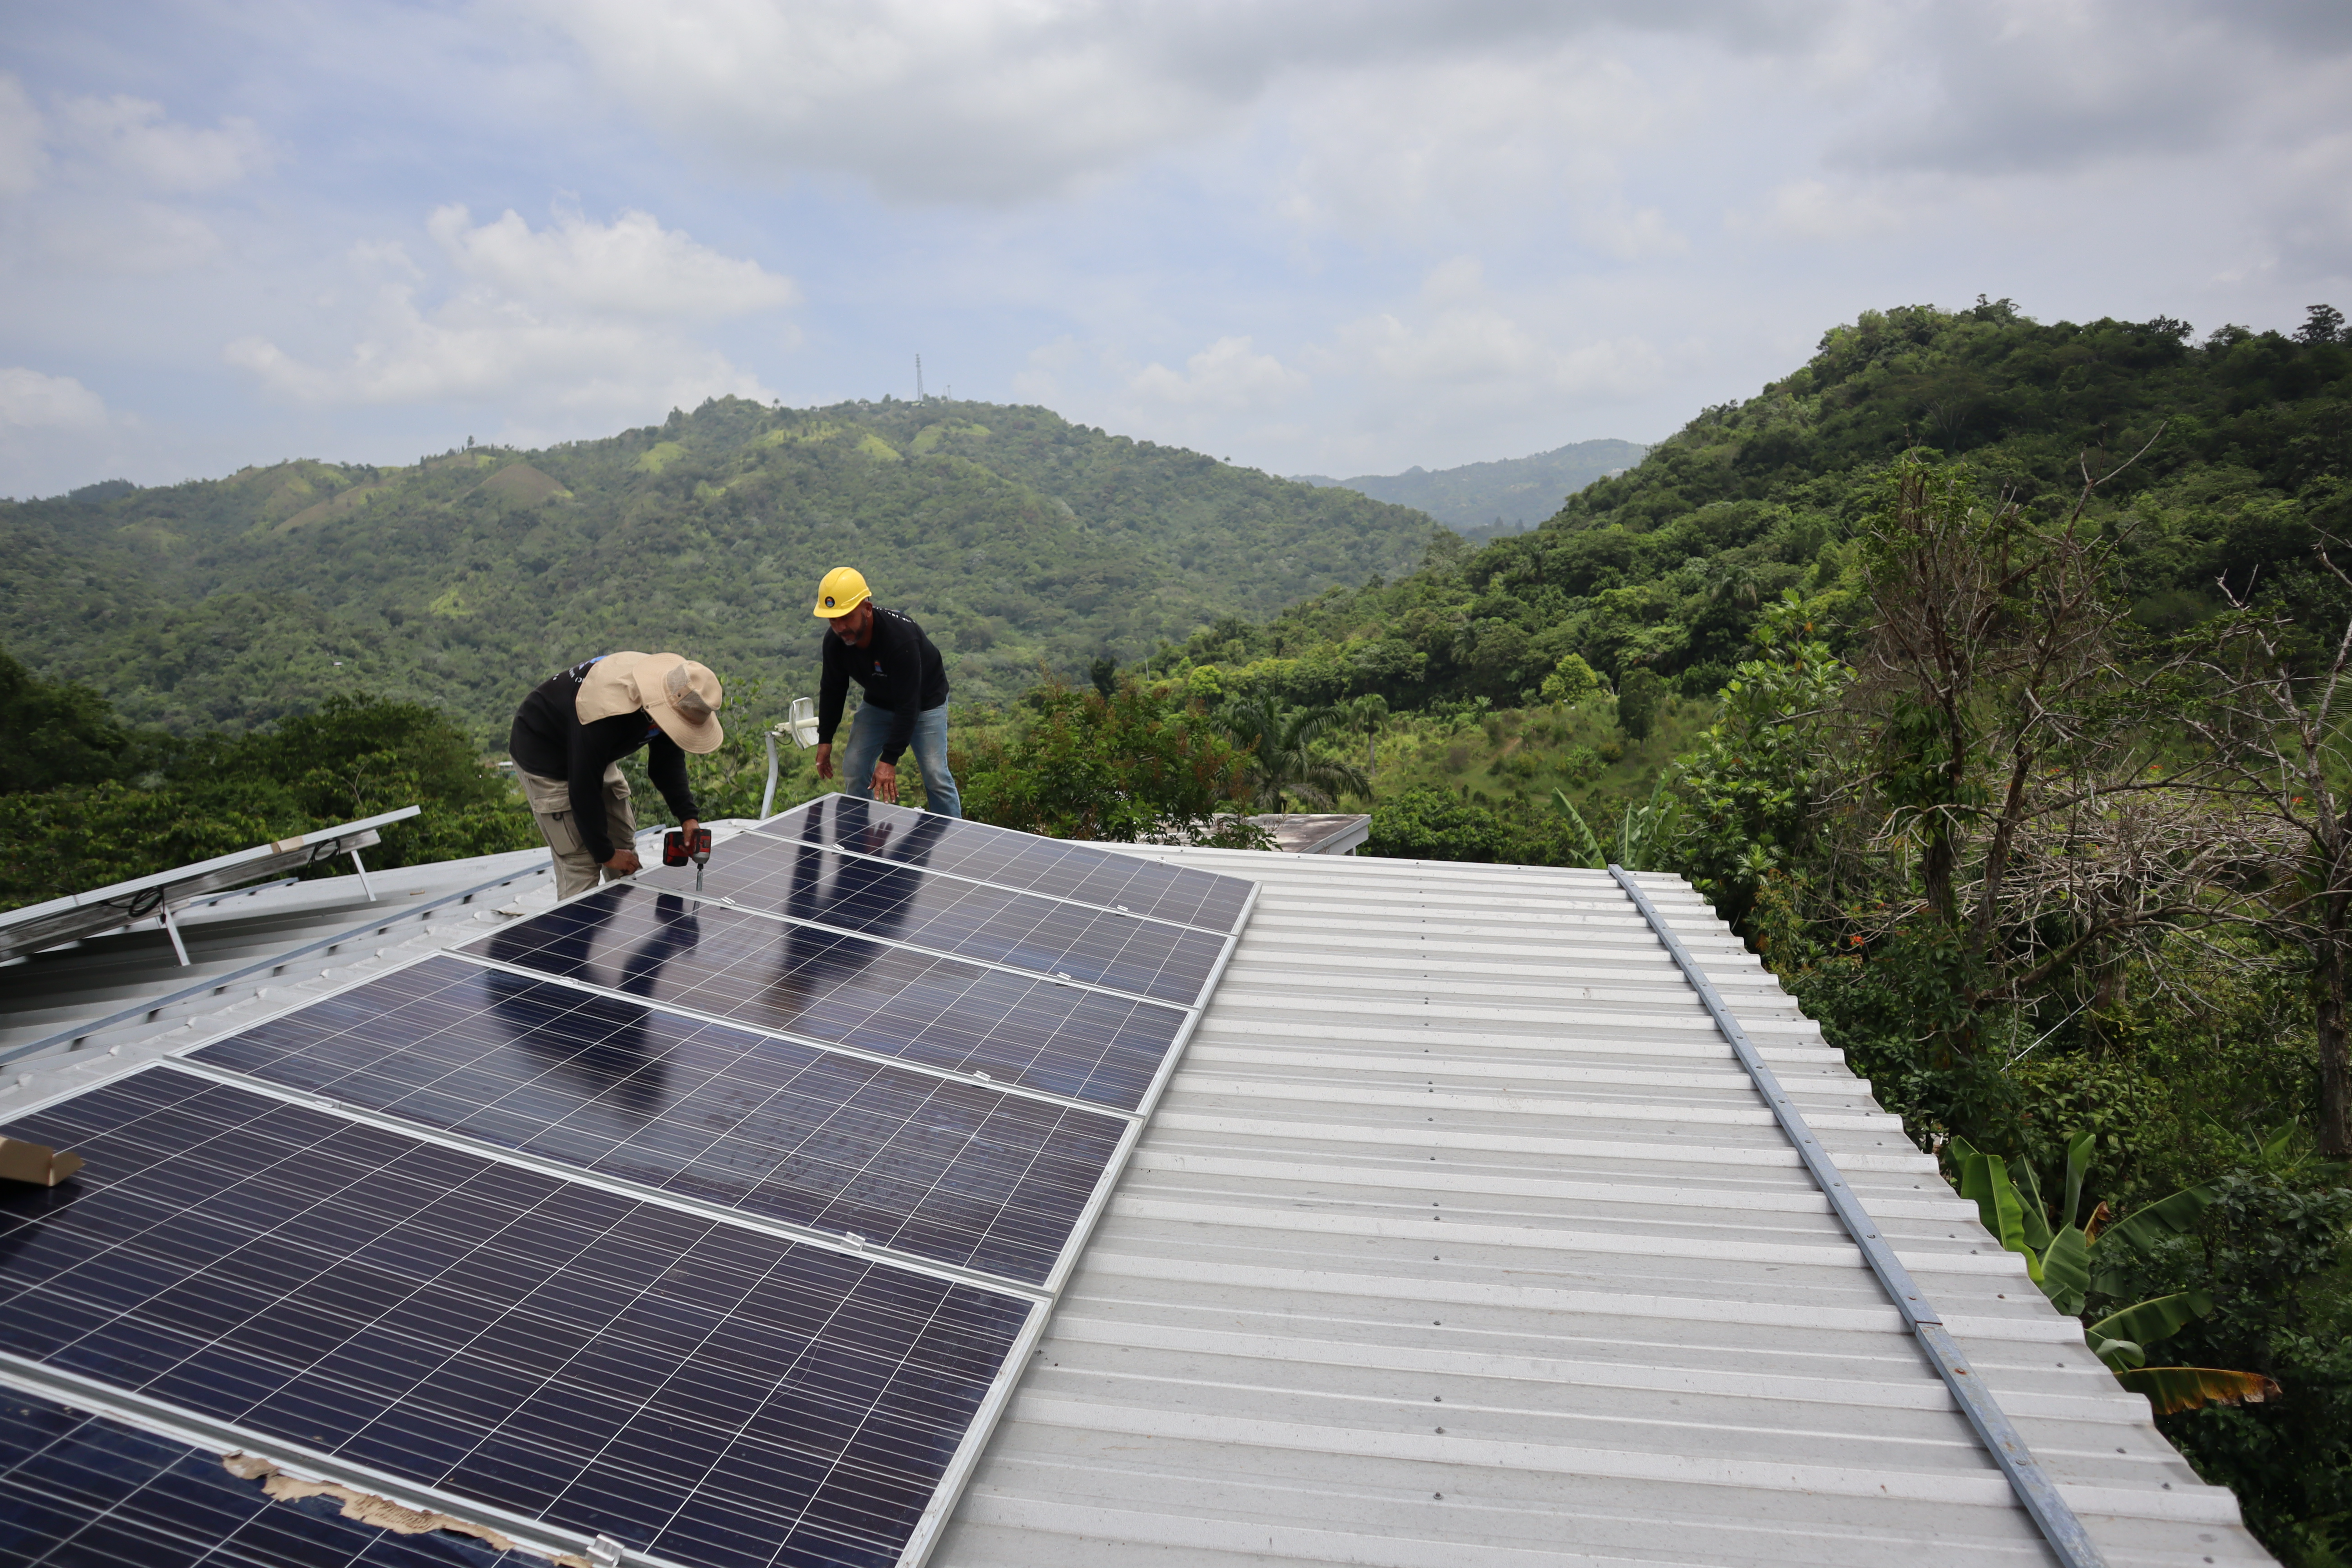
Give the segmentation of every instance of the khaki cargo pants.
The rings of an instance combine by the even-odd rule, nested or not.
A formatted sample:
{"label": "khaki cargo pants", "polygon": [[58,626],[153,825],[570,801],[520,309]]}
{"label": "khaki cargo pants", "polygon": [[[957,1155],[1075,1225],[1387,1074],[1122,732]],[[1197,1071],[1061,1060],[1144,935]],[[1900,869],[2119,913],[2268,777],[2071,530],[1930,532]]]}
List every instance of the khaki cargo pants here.
{"label": "khaki cargo pants", "polygon": [[[559,898],[566,898],[596,887],[601,878],[618,880],[591,856],[574,819],[567,782],[517,769],[529,805],[552,853]],[[602,781],[606,817],[606,835],[616,851],[634,848],[635,824],[629,786],[616,763],[608,764]]]}

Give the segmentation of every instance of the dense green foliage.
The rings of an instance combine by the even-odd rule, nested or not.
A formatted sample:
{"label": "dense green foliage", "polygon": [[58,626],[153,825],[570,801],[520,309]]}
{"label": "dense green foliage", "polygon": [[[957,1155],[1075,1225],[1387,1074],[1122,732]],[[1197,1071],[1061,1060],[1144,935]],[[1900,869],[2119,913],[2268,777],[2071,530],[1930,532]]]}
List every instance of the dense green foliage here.
{"label": "dense green foliage", "polygon": [[131,719],[179,731],[252,728],[360,689],[425,702],[461,718],[494,746],[527,686],[569,662],[619,647],[669,648],[812,691],[820,634],[807,609],[818,576],[835,564],[859,564],[883,603],[915,612],[945,652],[961,701],[1007,701],[1034,679],[1038,661],[1073,672],[1107,649],[1129,658],[1220,614],[1263,615],[1328,584],[1399,570],[1417,558],[1433,525],[1420,513],[1069,424],[1042,408],[891,401],[797,411],[727,399],[618,437],[527,453],[470,448],[393,470],[294,461],[216,480],[0,506],[0,638],[46,674],[96,685]]}
{"label": "dense green foliage", "polygon": [[1074,690],[1052,681],[1031,691],[1008,727],[973,735],[950,753],[968,817],[1023,831],[1111,842],[1185,842],[1231,847],[1257,847],[1265,836],[1234,815],[1252,791],[1247,756],[1193,705],[1129,681],[1109,690]]}
{"label": "dense green foliage", "polygon": [[1827,334],[1809,364],[1746,402],[1707,410],[1623,476],[1591,484],[1538,529],[1475,549],[1441,538],[1419,570],[1393,582],[1329,589],[1261,625],[1223,619],[1155,658],[1153,668],[1179,675],[1213,666],[1221,689],[1261,687],[1303,702],[1378,691],[1398,709],[1483,695],[1500,706],[1534,702],[1563,656],[1579,655],[1613,683],[1645,668],[1688,697],[1711,698],[1740,657],[1759,609],[1790,588],[1817,593],[1847,581],[1869,495],[1857,479],[1914,445],[1964,458],[1988,484],[2042,510],[2073,500],[2084,458],[2104,470],[2153,440],[2154,448],[2103,493],[2102,508],[2141,520],[2125,552],[2136,611],[2149,625],[2180,626],[2218,607],[2217,577],[2273,595],[2298,615],[2326,612],[2337,596],[2307,559],[2317,532],[2352,530],[2352,345],[2222,328],[2194,347],[2180,321],[2037,324],[2001,300],[1950,314],[1922,306],[1870,313]]}
{"label": "dense green foliage", "polygon": [[[121,726],[96,693],[19,677],[11,689],[31,756],[68,762],[0,796],[0,908],[13,907],[184,865],[414,804],[424,807],[419,816],[383,830],[383,844],[367,853],[372,865],[393,868],[530,847],[540,837],[508,781],[487,766],[471,737],[446,717],[423,706],[368,697],[341,697],[260,732],[180,739]],[[319,867],[317,875],[344,874],[348,861]]]}

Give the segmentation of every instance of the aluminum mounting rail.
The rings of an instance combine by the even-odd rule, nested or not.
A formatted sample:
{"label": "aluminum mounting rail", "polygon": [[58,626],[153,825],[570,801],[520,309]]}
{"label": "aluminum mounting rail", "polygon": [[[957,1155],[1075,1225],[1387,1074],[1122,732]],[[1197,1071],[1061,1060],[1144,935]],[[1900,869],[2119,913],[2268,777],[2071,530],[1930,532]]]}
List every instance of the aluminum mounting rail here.
{"label": "aluminum mounting rail", "polygon": [[1612,863],[1607,869],[1633,902],[1698,995],[1847,1231],[2056,1557],[2067,1568],[2105,1568],[2105,1562],[2078,1518],[1954,1341],[1930,1300],[1900,1262],[1830,1157],[1705,973],[1629,872]]}

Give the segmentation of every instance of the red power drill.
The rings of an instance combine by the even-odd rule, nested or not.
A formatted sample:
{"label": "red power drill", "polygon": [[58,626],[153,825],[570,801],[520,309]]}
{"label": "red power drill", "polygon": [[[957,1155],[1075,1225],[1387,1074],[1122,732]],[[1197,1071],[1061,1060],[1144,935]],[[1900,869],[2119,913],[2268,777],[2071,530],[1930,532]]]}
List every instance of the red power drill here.
{"label": "red power drill", "polygon": [[664,838],[663,863],[667,866],[683,866],[690,860],[697,867],[696,892],[702,892],[703,871],[712,854],[712,836],[709,828],[697,828],[690,845],[683,829],[668,830]]}

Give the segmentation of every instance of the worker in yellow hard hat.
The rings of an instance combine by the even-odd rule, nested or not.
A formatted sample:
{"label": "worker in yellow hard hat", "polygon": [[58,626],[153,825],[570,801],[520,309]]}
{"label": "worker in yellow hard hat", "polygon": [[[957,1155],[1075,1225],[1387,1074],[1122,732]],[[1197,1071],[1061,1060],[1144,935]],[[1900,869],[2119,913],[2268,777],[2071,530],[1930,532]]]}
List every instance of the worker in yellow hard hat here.
{"label": "worker in yellow hard hat", "polygon": [[922,775],[928,811],[960,818],[960,795],[948,762],[948,684],[940,654],[910,616],[875,605],[866,579],[854,568],[837,567],[824,575],[813,614],[831,624],[822,641],[822,673],[818,707],[816,765],[820,779],[834,778],[833,742],[852,679],[863,688],[864,699],[852,722],[842,773],[845,793],[855,798],[898,802],[897,764],[911,745]]}

